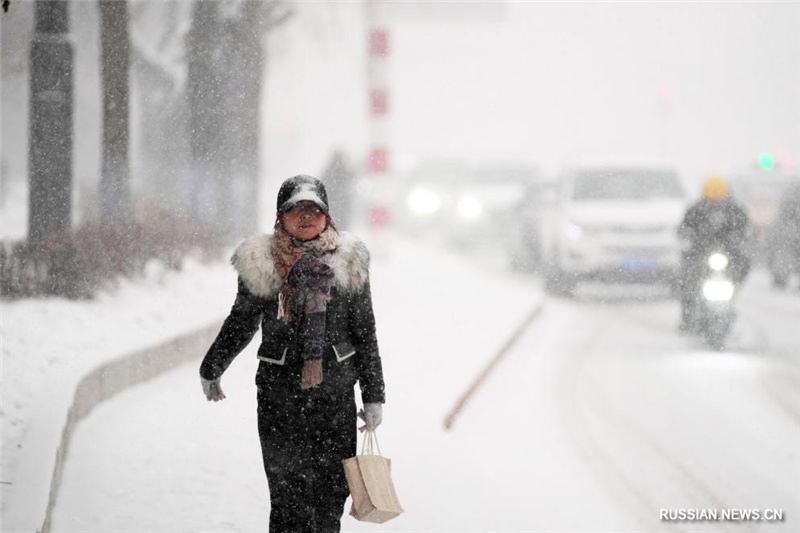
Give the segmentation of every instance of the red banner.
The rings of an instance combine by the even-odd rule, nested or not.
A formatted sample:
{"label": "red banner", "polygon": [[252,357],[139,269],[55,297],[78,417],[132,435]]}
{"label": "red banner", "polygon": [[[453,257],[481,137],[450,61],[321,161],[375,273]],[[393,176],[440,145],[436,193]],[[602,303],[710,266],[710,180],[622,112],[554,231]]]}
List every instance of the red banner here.
{"label": "red banner", "polygon": [[386,228],[390,225],[391,221],[390,211],[388,206],[384,204],[375,204],[370,207],[369,214],[369,222],[371,227],[376,228]]}
{"label": "red banner", "polygon": [[389,37],[388,30],[384,29],[375,29],[370,32],[369,37],[369,52],[371,56],[387,56],[388,54]]}
{"label": "red banner", "polygon": [[373,148],[370,153],[369,162],[369,169],[371,173],[386,173],[388,170],[388,154],[386,148]]}
{"label": "red banner", "polygon": [[370,94],[370,109],[372,115],[386,115],[388,112],[388,96],[386,91],[382,89],[373,89]]}

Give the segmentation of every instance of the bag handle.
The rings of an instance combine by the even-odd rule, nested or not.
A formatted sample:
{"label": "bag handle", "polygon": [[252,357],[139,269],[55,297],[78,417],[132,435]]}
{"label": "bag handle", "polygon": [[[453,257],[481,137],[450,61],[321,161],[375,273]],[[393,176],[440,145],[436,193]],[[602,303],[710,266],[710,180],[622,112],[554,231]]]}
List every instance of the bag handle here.
{"label": "bag handle", "polygon": [[[381,453],[375,429],[366,429],[362,442],[362,451],[361,455],[376,455],[381,455]],[[375,452],[377,449],[377,454]]]}

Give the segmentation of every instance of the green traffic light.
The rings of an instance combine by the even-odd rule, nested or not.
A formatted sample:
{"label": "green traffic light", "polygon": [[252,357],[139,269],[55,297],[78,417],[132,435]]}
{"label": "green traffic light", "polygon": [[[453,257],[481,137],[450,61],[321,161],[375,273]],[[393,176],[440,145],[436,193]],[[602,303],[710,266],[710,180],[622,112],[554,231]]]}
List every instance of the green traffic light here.
{"label": "green traffic light", "polygon": [[773,155],[767,152],[763,152],[759,155],[758,162],[759,166],[762,170],[769,171],[773,170],[775,166],[775,159]]}

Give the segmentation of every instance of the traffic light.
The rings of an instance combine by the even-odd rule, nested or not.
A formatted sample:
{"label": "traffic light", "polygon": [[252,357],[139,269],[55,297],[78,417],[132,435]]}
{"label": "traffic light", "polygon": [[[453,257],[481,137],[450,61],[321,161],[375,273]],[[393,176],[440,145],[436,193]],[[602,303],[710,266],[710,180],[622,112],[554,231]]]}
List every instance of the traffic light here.
{"label": "traffic light", "polygon": [[774,169],[775,165],[775,157],[771,153],[767,152],[763,152],[759,155],[758,159],[759,169],[766,171],[770,171]]}

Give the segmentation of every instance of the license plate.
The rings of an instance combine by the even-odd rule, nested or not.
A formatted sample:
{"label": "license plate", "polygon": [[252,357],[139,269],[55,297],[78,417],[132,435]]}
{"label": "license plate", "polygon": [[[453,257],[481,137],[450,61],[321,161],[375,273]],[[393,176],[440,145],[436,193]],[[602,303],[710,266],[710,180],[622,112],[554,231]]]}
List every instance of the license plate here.
{"label": "license plate", "polygon": [[650,271],[658,269],[658,260],[654,258],[640,257],[631,257],[623,260],[622,264],[622,268],[626,270],[645,271]]}

